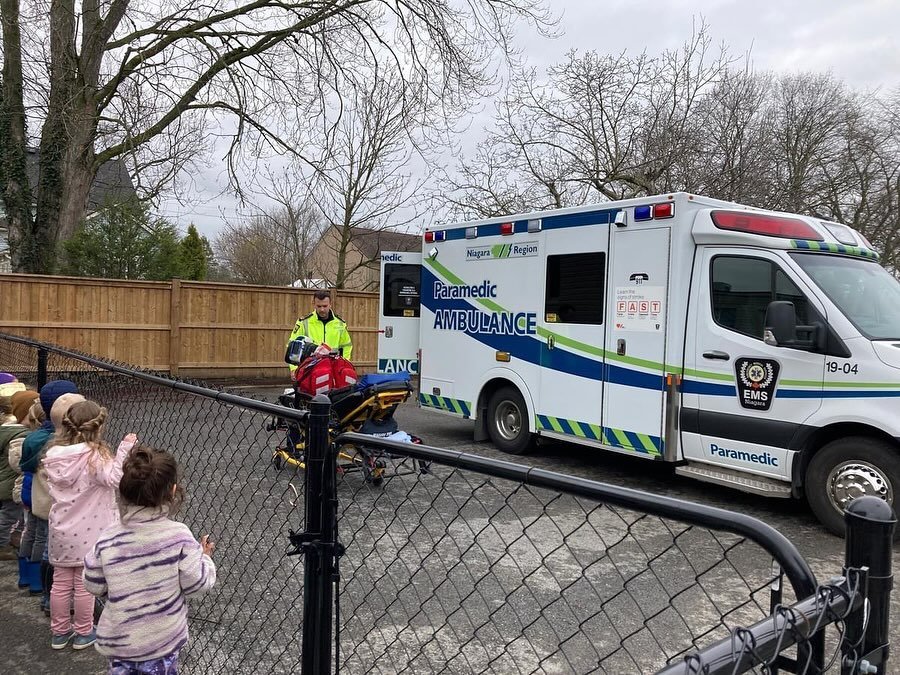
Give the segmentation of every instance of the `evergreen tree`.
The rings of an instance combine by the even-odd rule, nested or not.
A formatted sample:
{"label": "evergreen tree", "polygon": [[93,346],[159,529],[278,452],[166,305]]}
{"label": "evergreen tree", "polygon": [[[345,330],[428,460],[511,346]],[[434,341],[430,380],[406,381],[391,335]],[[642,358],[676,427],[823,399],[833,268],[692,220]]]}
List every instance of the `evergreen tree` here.
{"label": "evergreen tree", "polygon": [[189,280],[206,280],[209,268],[211,248],[207,239],[200,236],[193,222],[189,227],[186,236],[179,242],[179,266],[182,278]]}
{"label": "evergreen tree", "polygon": [[83,221],[71,238],[62,244],[62,273],[79,276],[127,279],[143,279],[164,280],[180,276],[180,248],[176,228],[165,220],[153,217],[147,206],[135,200],[107,204],[100,212]]}

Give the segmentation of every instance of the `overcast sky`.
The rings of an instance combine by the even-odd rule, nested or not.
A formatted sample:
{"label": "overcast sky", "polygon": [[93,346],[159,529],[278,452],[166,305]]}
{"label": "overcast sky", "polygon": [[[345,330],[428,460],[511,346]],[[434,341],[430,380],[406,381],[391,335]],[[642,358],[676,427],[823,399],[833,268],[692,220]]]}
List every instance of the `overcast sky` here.
{"label": "overcast sky", "polygon": [[[547,0],[552,11],[560,18],[558,39],[549,40],[522,29],[516,39],[524,57],[539,70],[560,60],[570,48],[618,53],[623,50],[656,52],[679,45],[691,35],[693,23],[705,17],[715,42],[724,42],[735,57],[749,52],[754,70],[799,71],[830,71],[856,89],[892,90],[900,85],[900,0],[562,0]],[[213,239],[227,217],[235,217],[238,206],[235,200],[222,192],[226,187],[221,148],[210,160],[209,168],[194,173],[192,193],[202,202],[185,207],[171,200],[160,205],[159,213],[184,229],[193,221],[203,234]],[[482,111],[467,133],[477,139],[488,116]]]}

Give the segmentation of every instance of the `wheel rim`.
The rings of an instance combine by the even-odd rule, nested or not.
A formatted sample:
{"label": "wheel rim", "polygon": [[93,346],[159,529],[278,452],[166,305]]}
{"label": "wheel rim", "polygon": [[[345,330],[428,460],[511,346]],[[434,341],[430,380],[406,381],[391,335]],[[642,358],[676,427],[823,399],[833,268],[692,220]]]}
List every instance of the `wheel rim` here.
{"label": "wheel rim", "polygon": [[515,440],[521,432],[522,426],[522,416],[521,411],[517,405],[513,402],[508,400],[503,400],[497,407],[495,414],[495,426],[499,434],[504,440],[511,441]]}
{"label": "wheel rim", "polygon": [[832,505],[838,512],[842,513],[853,499],[866,495],[876,496],[892,504],[893,500],[893,487],[887,475],[878,467],[867,462],[859,461],[841,463],[831,471],[826,482],[828,496]]}

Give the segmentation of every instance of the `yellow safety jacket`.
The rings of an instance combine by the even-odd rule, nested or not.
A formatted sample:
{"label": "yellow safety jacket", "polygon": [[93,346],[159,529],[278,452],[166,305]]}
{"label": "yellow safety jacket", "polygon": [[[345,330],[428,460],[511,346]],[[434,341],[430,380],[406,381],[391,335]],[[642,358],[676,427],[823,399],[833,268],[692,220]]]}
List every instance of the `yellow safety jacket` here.
{"label": "yellow safety jacket", "polygon": [[289,342],[305,335],[317,344],[326,343],[333,349],[342,350],[342,357],[351,361],[352,343],[346,324],[342,319],[332,312],[330,321],[323,322],[315,311],[309,315],[299,318],[289,338]]}

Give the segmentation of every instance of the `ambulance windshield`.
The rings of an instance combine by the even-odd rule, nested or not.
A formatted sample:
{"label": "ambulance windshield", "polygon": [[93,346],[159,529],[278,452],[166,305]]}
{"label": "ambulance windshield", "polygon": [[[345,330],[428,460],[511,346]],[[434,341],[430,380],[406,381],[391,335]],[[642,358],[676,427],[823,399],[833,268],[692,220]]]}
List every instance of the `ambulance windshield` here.
{"label": "ambulance windshield", "polygon": [[791,253],[793,258],[825,294],[866,337],[873,340],[900,340],[900,282],[877,263],[861,259],[822,254],[805,254]]}

